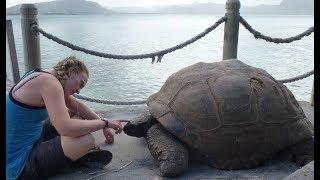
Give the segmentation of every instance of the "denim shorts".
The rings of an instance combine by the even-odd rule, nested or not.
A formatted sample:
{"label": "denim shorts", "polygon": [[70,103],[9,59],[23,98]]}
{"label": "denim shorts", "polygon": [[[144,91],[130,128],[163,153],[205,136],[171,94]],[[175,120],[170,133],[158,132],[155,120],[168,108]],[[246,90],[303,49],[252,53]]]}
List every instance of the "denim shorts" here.
{"label": "denim shorts", "polygon": [[23,170],[17,179],[42,179],[56,174],[62,169],[70,165],[74,161],[65,156],[61,144],[61,137],[54,127],[51,125],[49,120],[46,120],[43,126],[43,130],[41,135],[38,141],[34,145],[29,155],[26,163]]}

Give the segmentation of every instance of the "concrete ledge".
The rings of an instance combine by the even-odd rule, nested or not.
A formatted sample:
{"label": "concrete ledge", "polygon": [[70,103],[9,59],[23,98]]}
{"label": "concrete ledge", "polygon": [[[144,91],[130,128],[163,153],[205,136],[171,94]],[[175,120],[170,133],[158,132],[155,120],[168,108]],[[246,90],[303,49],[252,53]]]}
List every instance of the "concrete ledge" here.
{"label": "concrete ledge", "polygon": [[282,180],[314,180],[314,161],[313,161],[309,163],[288,176],[289,177],[287,177]]}

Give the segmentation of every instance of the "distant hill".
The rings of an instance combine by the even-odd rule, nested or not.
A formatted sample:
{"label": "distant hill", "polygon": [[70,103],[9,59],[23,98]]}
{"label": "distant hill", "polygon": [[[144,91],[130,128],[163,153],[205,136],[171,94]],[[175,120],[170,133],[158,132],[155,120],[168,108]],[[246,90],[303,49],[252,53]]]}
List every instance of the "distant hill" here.
{"label": "distant hill", "polygon": [[[34,3],[38,10],[38,14],[74,14],[72,15],[79,14],[106,14],[114,12],[103,7],[98,4],[99,3],[83,0],[58,0],[54,1],[37,3]],[[22,5],[17,5],[6,9],[6,13],[9,14],[20,14],[20,6]]]}
{"label": "distant hill", "polygon": [[282,11],[292,12],[293,11],[299,14],[309,14],[311,11],[313,15],[314,11],[314,0],[282,0],[280,7]]}
{"label": "distant hill", "polygon": [[197,3],[196,1],[196,3],[184,5],[176,5],[164,7],[159,9],[154,12],[157,13],[190,13],[194,14],[203,13],[211,13],[220,14],[225,12],[225,4],[206,3]]}
{"label": "distant hill", "polygon": [[[225,14],[225,4],[205,3],[198,3],[196,2],[192,4],[178,5],[174,5],[159,7],[148,8],[130,7],[113,8],[112,10],[123,13],[145,13],[176,14]],[[240,12],[242,14],[314,14],[314,0],[282,0],[281,4],[277,5],[261,5],[252,7],[241,5]]]}
{"label": "distant hill", "polygon": [[[240,10],[240,14],[314,14],[314,0],[283,0],[280,5],[261,5],[253,7],[245,6],[241,5]],[[225,14],[225,4],[203,3],[193,3],[193,4],[174,6],[170,6],[159,9],[153,12],[156,13],[191,13],[196,14],[200,13]]]}
{"label": "distant hill", "polygon": [[[225,14],[225,4],[205,3],[198,3],[196,2],[192,4],[163,6],[150,8],[134,7],[121,7],[109,9],[104,8],[97,3],[85,0],[57,0],[55,1],[38,3],[34,3],[38,9],[38,14],[97,14],[120,13],[148,13],[171,14]],[[241,5],[240,12],[242,14],[309,14],[314,14],[314,0],[282,0],[279,5],[262,5],[251,7]],[[20,14],[20,4],[6,9],[7,14]]]}

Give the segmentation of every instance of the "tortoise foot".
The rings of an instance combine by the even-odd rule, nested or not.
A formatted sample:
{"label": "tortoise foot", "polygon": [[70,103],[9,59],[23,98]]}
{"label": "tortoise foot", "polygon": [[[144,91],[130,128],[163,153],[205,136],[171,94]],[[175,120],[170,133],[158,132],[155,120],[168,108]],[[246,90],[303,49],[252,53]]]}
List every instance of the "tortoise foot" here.
{"label": "tortoise foot", "polygon": [[159,124],[156,124],[149,129],[147,136],[148,147],[153,157],[157,160],[159,167],[161,176],[172,177],[178,176],[184,173],[188,167],[189,154],[186,146],[175,137],[166,130]]}

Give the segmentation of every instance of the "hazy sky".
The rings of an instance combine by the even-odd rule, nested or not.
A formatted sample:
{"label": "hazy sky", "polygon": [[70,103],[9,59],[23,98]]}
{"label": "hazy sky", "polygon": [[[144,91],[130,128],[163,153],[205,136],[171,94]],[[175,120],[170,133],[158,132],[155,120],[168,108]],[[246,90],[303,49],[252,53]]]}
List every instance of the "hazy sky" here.
{"label": "hazy sky", "polygon": [[[118,7],[138,6],[141,7],[149,7],[163,5],[184,4],[190,4],[195,2],[204,3],[210,2],[215,3],[225,4],[226,0],[88,0],[90,1],[97,2],[102,6],[107,8]],[[254,6],[262,4],[275,5],[276,5],[280,4],[281,0],[240,0],[241,4],[241,5],[250,6]],[[54,1],[52,0],[6,0],[6,7],[10,7],[18,4],[27,3],[34,3],[43,2]]]}

